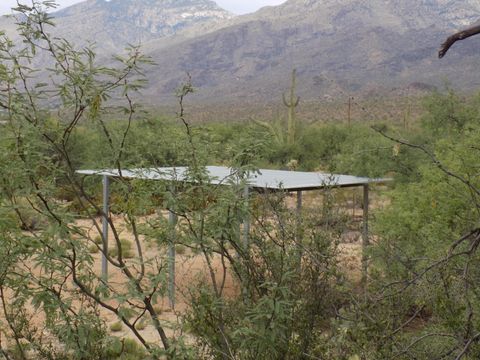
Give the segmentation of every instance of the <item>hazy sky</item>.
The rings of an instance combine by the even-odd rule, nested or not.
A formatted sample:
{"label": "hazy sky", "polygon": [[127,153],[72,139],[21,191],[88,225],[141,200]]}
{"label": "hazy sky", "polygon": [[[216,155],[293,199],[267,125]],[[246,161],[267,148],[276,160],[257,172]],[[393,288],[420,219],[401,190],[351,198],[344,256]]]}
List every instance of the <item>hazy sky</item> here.
{"label": "hazy sky", "polygon": [[[264,6],[271,5],[277,5],[286,1],[284,0],[216,0],[217,3],[224,8],[234,13],[241,14],[252,12]],[[16,6],[16,0],[0,0],[0,14],[4,14],[9,12],[11,7]],[[82,1],[83,0],[57,0],[57,3],[63,7]],[[28,5],[29,0],[21,0]]]}

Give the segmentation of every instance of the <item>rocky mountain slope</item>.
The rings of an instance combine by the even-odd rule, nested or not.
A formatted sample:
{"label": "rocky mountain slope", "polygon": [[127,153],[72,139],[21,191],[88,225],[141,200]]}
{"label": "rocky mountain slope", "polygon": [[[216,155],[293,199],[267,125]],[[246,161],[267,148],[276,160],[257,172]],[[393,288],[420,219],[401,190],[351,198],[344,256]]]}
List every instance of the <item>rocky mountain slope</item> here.
{"label": "rocky mountain slope", "polygon": [[235,18],[231,26],[171,47],[167,53],[150,47],[149,53],[159,65],[150,75],[155,86],[149,89],[153,98],[167,97],[181,80],[185,72],[190,72],[199,90],[198,100],[225,99],[229,101],[252,101],[277,98],[288,85],[290,70],[298,68],[299,91],[304,98],[316,98],[345,96],[349,94],[386,92],[394,88],[412,86],[416,87],[441,86],[447,81],[458,87],[472,88],[480,86],[480,77],[474,75],[480,64],[480,38],[457,44],[447,58],[441,61],[437,59],[437,49],[447,35],[480,18],[480,2],[473,0],[458,1],[446,0],[289,0],[281,6],[266,8],[252,15]]}
{"label": "rocky mountain slope", "polygon": [[[53,13],[56,26],[49,31],[55,36],[64,37],[78,46],[82,46],[94,42],[101,57],[117,52],[128,44],[143,44],[150,41],[177,38],[175,42],[220,28],[223,22],[232,18],[232,14],[221,8],[214,1],[208,0],[87,0]],[[0,28],[7,29],[8,33],[13,34],[13,19],[2,17],[0,21]],[[192,27],[197,30],[191,32]]]}
{"label": "rocky mountain slope", "polygon": [[207,0],[88,0],[55,13],[58,28],[56,32],[81,44],[93,40],[107,52],[120,48],[126,44],[141,44],[153,40],[157,40],[181,34],[192,27],[198,27],[206,33],[209,28],[213,28],[220,22],[234,16],[218,6],[215,2]]}
{"label": "rocky mountain slope", "polygon": [[[278,98],[288,85],[291,69],[296,68],[299,79],[298,90],[304,99],[347,96],[353,94],[387,93],[397,88],[441,86],[448,80],[455,86],[467,89],[480,86],[480,77],[476,75],[480,66],[480,38],[473,38],[457,44],[444,60],[437,60],[437,50],[442,41],[451,33],[480,19],[480,2],[476,0],[326,0],[289,0],[281,6],[264,8],[253,14],[234,17],[209,0],[89,0],[55,13],[57,26],[54,32],[80,45],[94,39],[100,56],[120,51],[128,43],[142,43],[144,51],[158,64],[146,71],[151,84],[144,90],[145,98],[153,104],[172,103],[174,90],[189,72],[198,91],[194,99],[204,102],[267,102]],[[0,21],[0,28],[9,25]]]}

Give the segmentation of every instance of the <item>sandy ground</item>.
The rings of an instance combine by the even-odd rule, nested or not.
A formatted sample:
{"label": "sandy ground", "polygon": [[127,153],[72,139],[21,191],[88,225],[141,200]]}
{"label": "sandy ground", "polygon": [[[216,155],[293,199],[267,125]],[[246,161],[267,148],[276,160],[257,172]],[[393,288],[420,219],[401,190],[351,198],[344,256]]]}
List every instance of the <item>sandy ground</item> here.
{"label": "sandy ground", "polygon": [[[160,311],[160,320],[165,327],[168,336],[179,335],[178,328],[180,321],[180,315],[185,312],[188,306],[186,299],[189,289],[196,286],[199,281],[209,281],[210,276],[204,255],[194,255],[190,249],[184,249],[185,253],[181,254],[177,253],[175,261],[175,309],[170,308],[170,302],[167,296],[159,298],[155,306],[156,311]],[[155,244],[147,242],[141,237],[144,257],[147,261],[156,259],[166,267],[166,255],[158,250]],[[121,288],[126,281],[125,275],[118,269],[109,264],[109,283],[115,288]],[[159,342],[159,337],[147,314],[144,318],[147,326],[139,331],[148,342]],[[233,296],[238,293],[238,289],[230,273],[226,274],[224,296]],[[121,216],[115,216],[114,221],[117,228],[121,230],[120,237],[134,243],[134,236],[126,230]],[[220,257],[212,258],[212,266],[216,274],[218,283],[223,280],[223,267]],[[118,322],[116,315],[107,310],[103,309],[101,315],[107,323],[108,328],[112,324]],[[101,275],[101,253],[93,254],[95,261],[93,271],[97,274]],[[115,332],[114,336],[134,338],[134,334],[124,325],[122,331]],[[81,220],[76,224],[91,230],[91,221]],[[110,231],[108,243],[113,244],[113,237]],[[127,264],[132,265],[135,259],[126,259]],[[97,230],[92,229],[92,238]]]}

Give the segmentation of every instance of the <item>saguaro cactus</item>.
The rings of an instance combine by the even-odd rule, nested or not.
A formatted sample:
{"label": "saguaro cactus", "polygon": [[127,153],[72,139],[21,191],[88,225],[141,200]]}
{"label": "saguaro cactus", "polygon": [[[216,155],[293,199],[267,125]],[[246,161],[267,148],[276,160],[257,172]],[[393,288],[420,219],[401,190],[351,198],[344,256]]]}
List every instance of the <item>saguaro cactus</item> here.
{"label": "saguaro cactus", "polygon": [[292,72],[292,78],[289,99],[285,93],[282,94],[284,104],[288,109],[286,121],[283,116],[279,116],[271,122],[267,122],[251,118],[254,122],[270,131],[278,145],[284,147],[294,145],[297,139],[299,134],[298,124],[296,116],[296,109],[298,106],[300,101],[300,97],[296,96],[296,71],[295,68]]}
{"label": "saguaro cactus", "polygon": [[283,93],[283,101],[284,105],[288,108],[287,131],[287,145],[293,145],[297,136],[297,128],[296,109],[299,105],[300,99],[296,94],[296,69],[293,69],[292,74],[291,85],[289,99],[287,99],[286,95],[287,94]]}

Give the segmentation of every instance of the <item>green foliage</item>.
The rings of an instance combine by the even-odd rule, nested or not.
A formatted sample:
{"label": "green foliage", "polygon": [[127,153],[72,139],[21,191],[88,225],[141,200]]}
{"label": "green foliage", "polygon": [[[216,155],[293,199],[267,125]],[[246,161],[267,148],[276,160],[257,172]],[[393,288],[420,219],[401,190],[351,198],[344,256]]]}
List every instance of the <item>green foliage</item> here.
{"label": "green foliage", "polygon": [[123,258],[127,259],[132,258],[135,256],[133,248],[133,245],[131,241],[122,238],[121,240],[120,238],[120,247],[116,244],[111,244],[111,245],[108,251],[108,255],[111,257],[117,257],[119,254],[119,249],[121,249]]}
{"label": "green foliage", "polygon": [[[0,313],[2,336],[15,345],[23,360],[31,356],[40,359],[74,359],[101,358],[107,336],[104,319],[100,317],[100,307],[122,318],[125,324],[131,326],[130,320],[124,316],[133,307],[132,302],[150,308],[150,299],[146,294],[157,288],[160,281],[152,270],[143,264],[138,267],[144,272],[141,278],[133,267],[129,268],[119,256],[113,263],[127,285],[121,291],[106,287],[95,271],[85,227],[75,222],[79,214],[88,218],[94,231],[102,228],[96,217],[102,209],[98,206],[100,183],[82,179],[74,171],[89,161],[118,168],[122,166],[129,129],[136,113],[132,99],[143,84],[140,67],[148,62],[135,47],[129,50],[111,67],[97,65],[93,51],[87,47],[78,50],[66,40],[52,38],[48,35],[51,18],[42,8],[53,3],[34,1],[31,6],[19,6],[19,32],[25,42],[15,44],[3,35],[0,40],[0,83],[11,91],[0,93],[0,104],[5,109],[6,125],[2,125],[0,163],[0,230],[2,242],[0,249]],[[48,79],[56,79],[48,84],[40,84],[35,70],[27,66],[37,55],[38,46],[42,48],[42,55],[51,59]],[[125,195],[118,207],[129,216],[135,212],[130,209],[134,202],[128,198],[128,184],[119,186]],[[116,243],[120,242],[116,225],[108,213],[111,233]],[[55,115],[50,115],[46,108],[46,103],[55,104]],[[114,123],[107,120],[107,113],[117,115],[119,121]],[[151,354],[159,351],[159,344],[148,346]],[[135,227],[135,218],[129,217],[129,226]],[[102,151],[88,155],[89,149]],[[154,326],[161,330],[161,324],[157,321]],[[169,342],[165,338],[164,349],[168,348]],[[118,303],[119,309],[107,304]]]}
{"label": "green foliage", "polygon": [[139,321],[135,326],[136,329],[140,331],[144,330],[146,329],[148,325],[147,322],[142,320],[143,321]]}
{"label": "green foliage", "polygon": [[463,98],[456,93],[452,89],[448,89],[445,93],[436,92],[432,96],[425,98],[424,105],[427,111],[421,120],[424,127],[430,136],[436,137],[441,136],[449,136],[460,133],[464,130],[467,125],[480,120],[480,114],[478,106],[480,99],[478,95],[469,99]]}
{"label": "green foliage", "polygon": [[[479,97],[463,98],[453,92],[437,93],[425,100],[425,112],[419,124],[409,124],[410,129],[399,129],[393,124],[377,125],[374,130],[367,124],[303,124],[297,114],[296,75],[293,71],[290,98],[284,97],[288,119],[270,123],[189,124],[184,107],[185,97],[194,90],[189,82],[178,90],[180,110],[176,119],[147,115],[135,106],[134,96],[144,83],[140,66],[149,62],[134,47],[112,67],[98,66],[92,49],[78,50],[66,40],[51,39],[46,31],[52,19],[35,1],[31,7],[18,6],[26,21],[18,23],[25,44],[16,46],[3,35],[0,41],[0,82],[6,91],[0,92],[0,106],[8,108],[0,137],[0,326],[9,344],[5,352],[10,358],[67,359],[178,359],[381,359],[480,358],[480,296],[476,285],[480,279],[479,230],[480,189],[479,166],[480,121]],[[286,194],[250,193],[250,203],[243,197],[248,175],[256,172],[258,166],[318,170],[374,177],[394,176],[398,181],[390,193],[385,211],[375,213],[374,236],[367,252],[370,268],[368,287],[362,289],[342,271],[340,241],[344,232],[352,228],[343,209],[334,208],[336,191],[323,192],[319,203],[300,214],[286,206]],[[190,305],[181,318],[181,328],[172,327],[176,336],[171,336],[158,301],[166,294],[166,251],[174,244],[178,253],[188,248],[206,264],[206,271],[184,295]],[[136,181],[120,176],[112,182],[111,213],[102,214],[100,180],[76,175],[77,168],[117,168],[170,166],[188,165],[187,178],[175,183]],[[116,281],[108,284],[96,273],[91,239],[100,246],[101,217],[106,216],[111,238],[108,259]],[[49,78],[57,80],[45,86],[35,81],[36,72],[24,64],[33,63],[39,45],[53,61]],[[204,165],[217,163],[232,166],[234,173],[219,186],[212,186]],[[100,315],[106,311],[121,321],[111,325],[109,331],[128,331],[136,340],[109,337],[106,324]],[[143,254],[143,235],[156,245],[153,257]],[[172,226],[159,209],[174,211],[180,221]],[[145,327],[144,316],[151,321],[153,341],[141,334]],[[252,221],[247,240],[242,226],[247,216]],[[46,101],[57,105],[54,114],[46,110]],[[134,241],[123,240],[122,231],[128,231]]]}
{"label": "green foliage", "polygon": [[[470,103],[460,101],[457,95],[450,92],[445,95],[435,94],[428,102],[428,112],[425,116],[424,126],[428,134],[436,134],[435,138],[426,136],[423,144],[416,143],[416,151],[421,151],[426,158],[419,167],[416,181],[397,186],[391,195],[392,205],[378,217],[375,226],[380,242],[371,250],[375,266],[373,288],[383,295],[373,308],[369,308],[365,313],[382,314],[380,318],[375,318],[373,324],[384,322],[392,325],[387,331],[393,335],[382,340],[386,343],[380,349],[374,349],[375,340],[367,337],[356,341],[363,347],[368,346],[387,357],[399,354],[406,358],[408,354],[417,358],[440,357],[448,353],[456,357],[463,351],[466,359],[479,357],[479,349],[476,341],[471,341],[480,328],[480,298],[475,290],[469,286],[478,280],[479,257],[476,250],[477,241],[479,193],[478,162],[479,120]],[[370,333],[380,335],[387,327],[380,327]],[[457,344],[457,336],[463,336],[462,343]],[[354,323],[352,331],[359,332]],[[363,320],[368,321],[366,315]]]}
{"label": "green foliage", "polygon": [[279,116],[274,121],[268,122],[254,119],[254,122],[268,132],[277,151],[281,149],[286,153],[293,151],[297,146],[298,142],[301,142],[303,134],[303,125],[297,117],[296,112],[300,102],[300,98],[296,94],[296,69],[293,69],[291,77],[291,85],[288,99],[284,92],[282,96],[283,103],[287,109],[287,117],[285,118]]}
{"label": "green foliage", "polygon": [[138,360],[147,358],[147,354],[145,352],[138,344],[135,340],[127,338],[121,339],[116,337],[112,337],[107,340],[107,345],[104,353],[102,359],[109,360]]}
{"label": "green foliage", "polygon": [[[204,248],[198,238],[199,232],[190,233],[185,229],[188,241],[199,246],[207,259],[214,261],[216,253],[222,254],[237,276],[241,293],[237,298],[222,297],[223,286],[216,287],[211,285],[215,280],[222,285],[221,270],[217,278],[202,282],[190,290],[190,310],[185,318],[186,324],[195,336],[206,357],[223,358],[223,354],[244,359],[295,359],[312,352],[315,347],[316,338],[332,315],[333,304],[343,297],[333,283],[337,276],[336,241],[344,228],[345,223],[341,215],[334,212],[328,206],[329,200],[321,211],[311,209],[312,216],[303,217],[303,227],[292,211],[284,206],[284,195],[258,197],[251,216],[255,219],[250,232],[250,244],[247,252],[235,228],[227,228],[221,219],[225,219],[228,213],[239,214],[237,222],[241,220],[242,209],[233,210],[231,200],[223,199],[231,190],[222,195],[217,194],[217,202],[204,209],[202,214],[192,215],[190,224],[206,225],[195,229],[204,229],[204,244],[211,251]],[[323,215],[324,222],[333,224],[320,229],[316,227],[319,213]],[[272,217],[279,223],[278,228],[269,222]],[[231,249],[225,244],[232,244]]]}
{"label": "green foliage", "polygon": [[96,245],[90,245],[88,249],[91,254],[96,254],[100,252],[99,247]]}
{"label": "green foliage", "polygon": [[123,327],[123,326],[122,322],[114,322],[116,323],[112,323],[109,328],[111,332],[118,332],[122,331]]}

